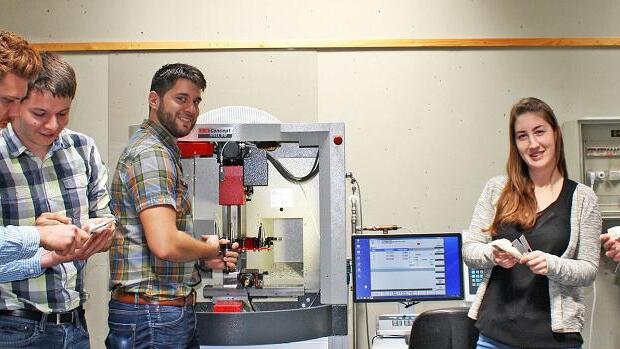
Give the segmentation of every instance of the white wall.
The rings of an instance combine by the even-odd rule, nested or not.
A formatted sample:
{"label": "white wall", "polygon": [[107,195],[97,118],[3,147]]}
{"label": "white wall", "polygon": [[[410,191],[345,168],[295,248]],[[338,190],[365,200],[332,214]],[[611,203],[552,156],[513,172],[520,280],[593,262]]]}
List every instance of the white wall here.
{"label": "white wall", "polygon": [[586,2],[578,0],[520,1],[504,0],[436,1],[414,0],[346,0],[334,1],[326,0],[304,1],[265,0],[261,1],[191,0],[180,3],[173,0],[94,1],[84,0],[44,1],[2,0],[1,25],[29,35],[32,40],[49,42],[100,41],[186,40],[267,40],[332,39],[476,37],[505,37],[526,36],[533,37],[612,36],[620,34],[620,24],[617,20],[620,9],[620,3],[613,0],[595,0]]}
{"label": "white wall", "polygon": [[[487,178],[503,172],[507,149],[507,113],[512,102],[522,96],[538,96],[552,105],[561,122],[588,116],[620,115],[617,93],[620,87],[620,50],[616,49],[512,49],[308,50],[92,53],[66,54],[78,73],[79,85],[70,127],[94,136],[112,172],[127,135],[127,125],[138,123],[146,116],[146,95],[153,72],[166,62],[181,61],[197,65],[205,72],[208,82],[202,110],[230,104],[258,106],[285,121],[346,121],[347,170],[353,171],[362,186],[365,224],[399,224],[414,232],[455,231],[467,228],[474,204]],[[48,2],[5,0],[0,15],[0,26],[20,33],[35,42],[202,40],[255,40],[421,38],[620,36],[620,2],[612,1],[442,1],[268,1],[72,1]],[[620,343],[616,325],[619,320],[620,296],[612,263],[604,261],[600,268],[593,348],[614,348]],[[100,348],[106,335],[107,297],[106,287],[107,265],[105,256],[98,256],[89,264],[87,284],[93,295],[87,306],[93,348]],[[371,334],[376,314],[397,311],[396,305],[369,306]],[[456,304],[452,303],[428,303],[417,306],[418,310]],[[360,336],[360,348],[365,348],[366,337]],[[357,334],[364,333],[362,320]]]}

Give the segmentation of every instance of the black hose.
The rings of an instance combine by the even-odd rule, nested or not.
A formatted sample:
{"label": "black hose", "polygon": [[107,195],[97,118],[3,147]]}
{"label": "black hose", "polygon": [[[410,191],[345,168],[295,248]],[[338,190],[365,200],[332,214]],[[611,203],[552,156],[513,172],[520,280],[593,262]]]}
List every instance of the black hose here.
{"label": "black hose", "polygon": [[265,153],[267,158],[281,175],[286,179],[291,182],[297,184],[305,182],[313,178],[318,174],[319,170],[319,154],[317,150],[317,154],[312,168],[309,173],[304,176],[300,177],[295,176],[290,172],[275,158],[271,154]]}

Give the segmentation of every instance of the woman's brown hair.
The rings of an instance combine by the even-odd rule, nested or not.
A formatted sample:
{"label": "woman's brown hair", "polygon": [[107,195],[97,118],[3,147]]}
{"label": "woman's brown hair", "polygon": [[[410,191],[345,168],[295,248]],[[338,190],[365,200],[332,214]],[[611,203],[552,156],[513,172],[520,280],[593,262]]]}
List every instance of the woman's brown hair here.
{"label": "woman's brown hair", "polygon": [[515,123],[518,117],[526,113],[535,113],[544,119],[551,127],[555,136],[555,152],[556,166],[560,174],[566,178],[567,171],[561,131],[553,110],[542,100],[532,97],[519,99],[512,107],[510,112],[509,133],[509,155],[506,167],[507,173],[507,182],[498,199],[496,212],[493,222],[488,230],[494,235],[498,232],[499,227],[504,224],[514,224],[525,230],[533,229],[537,216],[537,202],[534,193],[534,186],[529,174],[528,166],[520,155],[516,143]]}

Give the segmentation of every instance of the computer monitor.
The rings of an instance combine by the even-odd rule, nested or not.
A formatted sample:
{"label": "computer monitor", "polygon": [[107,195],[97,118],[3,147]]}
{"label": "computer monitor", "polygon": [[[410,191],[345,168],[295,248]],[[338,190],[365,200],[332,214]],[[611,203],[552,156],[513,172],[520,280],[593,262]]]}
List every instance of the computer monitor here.
{"label": "computer monitor", "polygon": [[352,241],[353,269],[353,298],[355,302],[392,302],[464,299],[461,248],[461,233],[434,233],[432,234],[373,234],[353,235]]}

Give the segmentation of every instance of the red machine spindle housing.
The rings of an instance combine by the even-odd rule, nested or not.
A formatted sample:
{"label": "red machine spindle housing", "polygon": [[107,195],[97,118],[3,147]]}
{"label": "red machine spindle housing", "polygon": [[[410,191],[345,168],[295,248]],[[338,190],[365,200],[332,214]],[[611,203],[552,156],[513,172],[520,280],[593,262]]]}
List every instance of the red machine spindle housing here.
{"label": "red machine spindle housing", "polygon": [[246,200],[243,182],[243,166],[223,166],[223,180],[219,184],[219,205],[245,205]]}
{"label": "red machine spindle housing", "polygon": [[213,156],[214,152],[214,147],[213,143],[209,142],[192,142],[178,141],[177,144],[180,150],[181,158],[190,158],[196,156],[204,156],[209,157]]}

